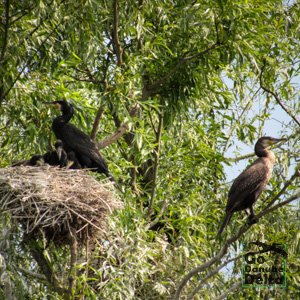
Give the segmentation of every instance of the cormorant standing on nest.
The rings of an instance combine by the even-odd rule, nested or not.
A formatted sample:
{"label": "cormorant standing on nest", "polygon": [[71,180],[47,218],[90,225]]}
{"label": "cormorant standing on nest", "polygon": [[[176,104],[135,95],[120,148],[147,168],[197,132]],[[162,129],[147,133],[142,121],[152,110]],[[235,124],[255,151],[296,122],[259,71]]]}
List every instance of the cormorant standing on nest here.
{"label": "cormorant standing on nest", "polygon": [[59,139],[54,143],[55,151],[50,151],[44,154],[43,156],[44,162],[52,166],[56,166],[65,167],[67,164],[67,155],[63,147],[63,142]]}
{"label": "cormorant standing on nest", "polygon": [[52,129],[57,139],[62,140],[64,148],[67,153],[73,151],[78,160],[80,165],[85,168],[89,168],[93,169],[99,173],[104,173],[111,181],[116,182],[112,175],[110,173],[107,166],[106,162],[100,154],[95,143],[83,132],[72,124],[68,123],[74,114],[74,110],[71,104],[64,100],[60,100],[46,104],[51,104],[57,108],[62,112],[62,115],[55,118],[52,124]]}
{"label": "cormorant standing on nest", "polygon": [[233,213],[241,210],[250,209],[250,213],[249,220],[251,221],[255,215],[253,209],[253,205],[265,188],[271,177],[274,164],[275,164],[275,156],[273,152],[267,149],[268,147],[286,139],[278,139],[266,136],[258,139],[257,143],[255,145],[255,153],[259,158],[256,160],[235,179],[230,189],[228,196],[228,200],[226,208],[226,215],[217,236],[221,234],[231,219]]}

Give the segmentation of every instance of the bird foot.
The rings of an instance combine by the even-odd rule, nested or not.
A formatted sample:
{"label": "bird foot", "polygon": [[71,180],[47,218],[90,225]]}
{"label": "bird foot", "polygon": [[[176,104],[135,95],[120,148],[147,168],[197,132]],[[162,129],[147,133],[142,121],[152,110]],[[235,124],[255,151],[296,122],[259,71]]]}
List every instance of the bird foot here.
{"label": "bird foot", "polygon": [[248,218],[248,224],[251,225],[257,223],[258,221],[259,220],[255,219],[255,215],[250,215]]}

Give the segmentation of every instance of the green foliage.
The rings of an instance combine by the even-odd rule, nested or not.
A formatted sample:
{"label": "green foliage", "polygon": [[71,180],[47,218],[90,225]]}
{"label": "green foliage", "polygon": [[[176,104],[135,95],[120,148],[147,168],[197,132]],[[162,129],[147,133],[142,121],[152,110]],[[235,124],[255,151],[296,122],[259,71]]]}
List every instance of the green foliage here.
{"label": "green foliage", "polygon": [[[83,249],[77,267],[77,276],[73,294],[91,299],[167,299],[172,297],[181,278],[190,270],[208,260],[219,250],[226,237],[230,237],[245,220],[241,214],[234,217],[220,245],[215,238],[224,210],[229,183],[247,163],[235,167],[247,144],[249,153],[256,139],[267,132],[277,137],[284,135],[289,136],[288,144],[275,151],[278,157],[274,175],[267,190],[255,207],[256,212],[265,206],[265,200],[279,192],[299,163],[299,125],[291,117],[299,117],[299,28],[300,8],[297,2],[276,0],[268,1],[241,0],[227,1],[166,1],[162,0],[116,1],[97,0],[93,1],[17,1],[5,0],[0,8],[1,21],[0,54],[0,160],[2,168],[8,166],[14,161],[28,158],[33,154],[46,152],[55,141],[50,129],[53,114],[44,103],[67,97],[74,105],[77,112],[71,121],[90,135],[99,108],[104,111],[96,137],[96,141],[102,141],[125,123],[129,129],[118,141],[101,150],[112,172],[125,190],[124,198],[125,208],[112,217],[107,240],[102,240],[86,262]],[[22,229],[13,227],[13,221],[7,217],[1,222],[0,259],[0,279],[7,278],[18,299],[59,299],[50,283],[39,276],[41,271],[22,242]],[[265,216],[245,234],[245,241],[261,239],[286,243],[288,252],[288,288],[285,296],[293,300],[299,297],[299,200]],[[240,260],[227,272],[211,278],[194,299],[214,299],[232,286],[240,276]],[[51,245],[46,249],[48,261],[64,285],[68,285],[69,251]],[[299,192],[299,179],[295,180],[280,199],[284,200]],[[183,292],[184,296],[191,294],[204,273],[194,277]],[[260,290],[259,296],[279,298],[285,293],[278,290]],[[238,256],[242,241],[238,240],[224,259]],[[241,300],[257,296],[257,290],[235,292]],[[261,89],[262,84],[277,94],[282,104]],[[149,226],[157,216],[160,220],[150,231]],[[0,298],[9,291],[0,286]],[[272,129],[274,118],[279,129]],[[229,294],[228,299],[236,299],[236,295]],[[115,14],[112,5],[117,2]]]}

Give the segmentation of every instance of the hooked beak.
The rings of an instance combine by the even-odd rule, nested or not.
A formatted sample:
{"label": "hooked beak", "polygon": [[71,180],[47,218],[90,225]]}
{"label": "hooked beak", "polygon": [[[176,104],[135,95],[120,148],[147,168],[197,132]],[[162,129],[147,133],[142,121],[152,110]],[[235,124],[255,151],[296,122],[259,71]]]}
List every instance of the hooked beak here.
{"label": "hooked beak", "polygon": [[270,140],[270,145],[278,144],[279,142],[283,142],[283,143],[287,141],[287,138],[278,138],[280,139],[276,138],[272,138],[271,142]]}
{"label": "hooked beak", "polygon": [[61,160],[62,154],[62,150],[64,150],[60,147],[59,146],[56,150],[58,157],[59,160]]}
{"label": "hooked beak", "polygon": [[59,110],[61,110],[61,105],[59,103],[51,102],[44,102],[44,104],[53,106],[55,108]]}

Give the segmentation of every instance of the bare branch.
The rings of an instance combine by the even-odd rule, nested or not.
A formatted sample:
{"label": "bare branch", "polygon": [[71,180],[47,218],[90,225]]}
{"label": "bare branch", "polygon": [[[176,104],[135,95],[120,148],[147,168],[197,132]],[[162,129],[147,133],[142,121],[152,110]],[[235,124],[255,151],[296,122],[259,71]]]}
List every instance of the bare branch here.
{"label": "bare branch", "polygon": [[240,255],[236,257],[225,262],[218,267],[214,269],[214,270],[210,272],[201,280],[199,284],[189,296],[187,300],[193,300],[194,297],[204,285],[208,280],[209,279],[213,276],[217,274],[221,269],[230,263],[239,259],[242,258],[243,255]]}
{"label": "bare branch", "polygon": [[[246,159],[251,158],[255,156],[255,155],[254,151],[253,153],[249,153],[241,156],[230,158],[232,157],[229,157],[225,158],[226,161],[231,162],[236,162]],[[272,148],[274,149],[279,148],[282,146],[282,143],[280,143],[276,145]],[[292,135],[285,139],[287,139],[288,140],[293,138],[297,135]]]}
{"label": "bare branch", "polygon": [[265,67],[265,63],[261,69],[259,80],[260,78],[260,87],[266,92],[270,94],[274,97],[276,101],[287,114],[300,126],[300,122],[296,116],[287,108],[281,100],[276,92],[274,92],[265,86],[264,87],[263,80],[263,74]]}
{"label": "bare branch", "polygon": [[104,107],[102,106],[100,106],[97,112],[94,122],[91,134],[91,139],[94,140],[95,140],[97,132],[99,127],[100,121],[102,117],[104,111]]}
{"label": "bare branch", "polygon": [[241,160],[247,159],[255,156],[255,153],[251,153],[237,157],[231,158],[229,157],[225,158],[226,161],[231,162],[237,162]]}
{"label": "bare branch", "polygon": [[300,193],[298,193],[290,197],[286,200],[279,203],[270,208],[266,209],[257,215],[257,218],[259,218],[269,213],[270,213],[275,210],[288,204],[293,201],[298,200],[300,197]]}
{"label": "bare branch", "polygon": [[117,140],[121,137],[127,132],[128,128],[128,127],[127,123],[123,123],[111,136],[107,137],[103,140],[98,143],[97,144],[98,148],[101,149],[102,149],[108,146]]}
{"label": "bare branch", "polygon": [[237,289],[240,289],[242,285],[242,281],[240,280],[237,282],[230,288],[224,293],[217,298],[215,299],[218,300],[222,300],[226,298],[227,298],[228,295],[232,292]]}
{"label": "bare branch", "polygon": [[[264,210],[265,211],[274,204],[279,197],[283,194],[296,178],[299,177],[299,173],[300,169],[299,167],[297,167],[295,172],[291,177],[284,185],[282,189],[280,191],[270,202]],[[256,216],[259,218],[265,214],[260,215]]]}
{"label": "bare branch", "polygon": [[[194,291],[189,295],[187,300],[191,300],[195,298],[194,297],[200,290],[208,280],[209,279],[213,276],[217,274],[220,270],[230,263],[235,261],[238,260],[243,257],[246,253],[243,254],[239,255],[236,257],[224,262],[224,263],[219,266],[207,274],[200,282]],[[270,248],[271,247],[265,247],[267,248],[258,251],[254,251],[248,252],[247,253],[248,254],[254,255],[264,253],[271,251]],[[260,242],[256,242],[255,244],[259,243]]]}

